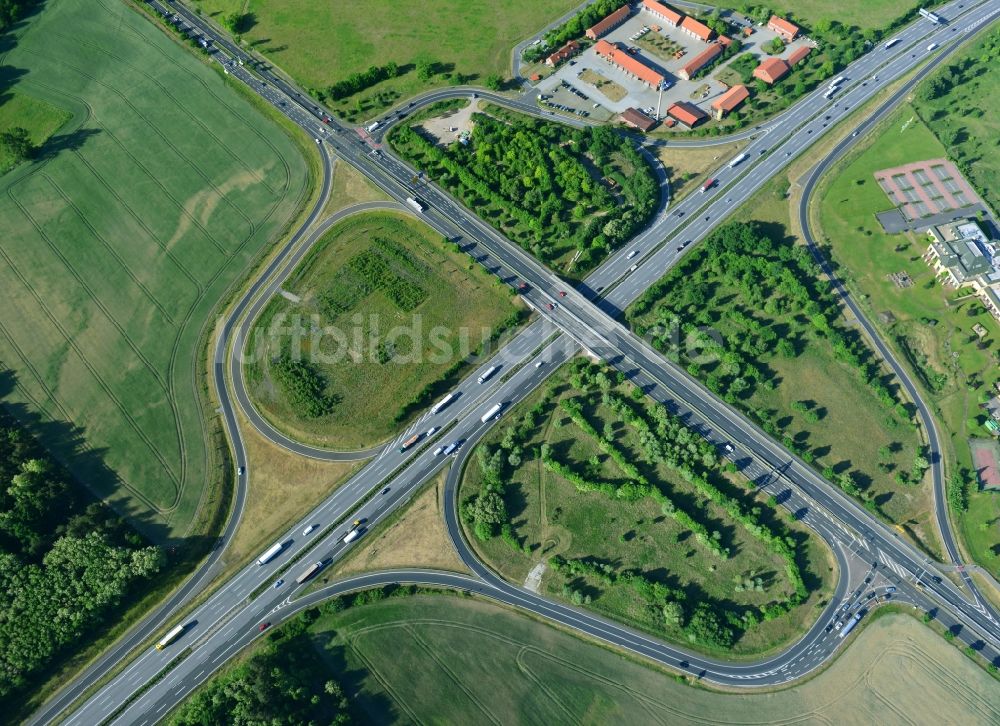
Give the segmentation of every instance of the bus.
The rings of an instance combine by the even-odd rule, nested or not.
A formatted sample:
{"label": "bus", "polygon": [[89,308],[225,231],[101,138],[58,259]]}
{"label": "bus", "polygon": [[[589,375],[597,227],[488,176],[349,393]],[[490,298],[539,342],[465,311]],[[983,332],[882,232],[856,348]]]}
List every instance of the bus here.
{"label": "bus", "polygon": [[178,625],[169,631],[161,640],[156,643],[156,649],[160,651],[164,650],[168,646],[179,638],[185,630],[186,626],[182,624],[183,625]]}

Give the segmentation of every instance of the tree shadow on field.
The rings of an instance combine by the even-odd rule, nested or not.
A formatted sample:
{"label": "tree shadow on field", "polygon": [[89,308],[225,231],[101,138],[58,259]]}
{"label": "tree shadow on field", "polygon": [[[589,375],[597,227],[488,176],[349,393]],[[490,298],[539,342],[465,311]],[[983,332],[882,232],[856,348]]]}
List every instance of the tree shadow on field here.
{"label": "tree shadow on field", "polygon": [[54,135],[45,141],[39,148],[35,157],[36,160],[48,160],[54,158],[62,152],[79,150],[91,138],[101,133],[101,129],[81,128],[67,133]]}
{"label": "tree shadow on field", "polygon": [[317,646],[325,651],[322,658],[331,677],[340,684],[345,694],[349,694],[355,701],[351,708],[359,715],[363,714],[367,722],[379,724],[398,723],[403,715],[392,699],[370,687],[365,681],[369,675],[374,675],[363,669],[350,669],[345,654],[346,646],[330,642],[325,647],[317,642]]}
{"label": "tree shadow on field", "polygon": [[14,87],[27,73],[26,69],[0,65],[0,107],[14,96],[11,92]]}
{"label": "tree shadow on field", "polygon": [[0,57],[2,57],[15,47],[19,38],[20,31],[24,30],[26,25],[30,19],[41,12],[47,3],[43,0],[29,0],[21,3],[23,16],[0,35]]}

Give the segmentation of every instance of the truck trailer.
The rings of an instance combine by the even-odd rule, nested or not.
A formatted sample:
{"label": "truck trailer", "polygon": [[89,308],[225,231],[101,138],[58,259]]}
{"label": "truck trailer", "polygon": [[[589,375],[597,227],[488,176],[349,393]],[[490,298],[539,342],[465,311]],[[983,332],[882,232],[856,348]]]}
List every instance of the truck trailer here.
{"label": "truck trailer", "polygon": [[157,650],[162,650],[178,639],[182,635],[186,628],[186,625],[181,624],[176,626],[167,633],[161,640],[157,642],[155,646]]}
{"label": "truck trailer", "polygon": [[487,369],[483,374],[479,376],[477,380],[479,384],[483,383],[487,380],[497,371],[498,367],[494,365]]}
{"label": "truck trailer", "polygon": [[481,418],[481,422],[484,423],[497,416],[501,410],[503,405],[502,403],[495,403]]}
{"label": "truck trailer", "polygon": [[322,562],[316,562],[312,564],[296,578],[296,583],[301,584],[315,575],[322,567]]}
{"label": "truck trailer", "polygon": [[454,393],[449,393],[436,403],[431,409],[431,414],[436,414],[447,406],[452,401],[454,397]]}
{"label": "truck trailer", "polygon": [[424,206],[420,201],[413,197],[409,197],[405,200],[407,204],[418,213],[422,213],[424,210]]}
{"label": "truck trailer", "polygon": [[401,454],[418,442],[420,438],[420,434],[417,434],[404,441],[399,450]]}
{"label": "truck trailer", "polygon": [[748,157],[746,153],[741,153],[737,156],[730,162],[729,167],[731,168],[735,167]]}
{"label": "truck trailer", "polygon": [[257,561],[258,565],[262,566],[266,564],[279,554],[283,548],[283,544],[279,542],[273,545],[259,557]]}
{"label": "truck trailer", "polygon": [[858,613],[853,616],[853,618],[847,622],[839,632],[839,638],[843,639],[856,625],[860,621],[861,617],[861,613]]}

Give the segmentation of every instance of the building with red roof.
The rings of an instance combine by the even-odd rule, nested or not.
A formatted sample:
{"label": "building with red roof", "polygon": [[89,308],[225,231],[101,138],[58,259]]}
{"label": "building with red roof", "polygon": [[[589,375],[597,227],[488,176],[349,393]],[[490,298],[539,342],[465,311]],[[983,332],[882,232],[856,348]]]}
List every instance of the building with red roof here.
{"label": "building with red roof", "polygon": [[590,28],[585,31],[586,37],[592,40],[597,40],[625,21],[629,17],[631,10],[629,5],[625,4]]}
{"label": "building with red roof", "polygon": [[634,108],[628,108],[620,115],[621,121],[632,127],[645,132],[653,128],[657,122],[645,114]]}
{"label": "building with red roof", "polygon": [[773,14],[768,21],[767,28],[774,32],[786,42],[794,40],[800,34],[800,28],[795,24]]}
{"label": "building with red roof", "polygon": [[562,62],[577,53],[580,47],[576,40],[569,40],[566,44],[546,58],[545,63],[552,67]]}
{"label": "building with red roof", "polygon": [[768,58],[759,65],[753,72],[754,77],[770,85],[779,80],[790,72],[790,66],[783,60],[779,58]]}
{"label": "building with red roof", "polygon": [[723,50],[723,46],[717,43],[713,43],[700,53],[687,62],[677,73],[679,77],[685,80],[691,80],[692,76],[712,61],[721,54]]}
{"label": "building with red roof", "polygon": [[604,40],[599,40],[594,47],[598,55],[627,74],[645,83],[654,89],[658,89],[665,79],[663,75],[644,64],[621,49],[616,45]]}
{"label": "building with red roof", "polygon": [[739,84],[731,88],[711,104],[713,111],[713,115],[717,120],[721,120],[724,116],[733,110],[749,97],[749,92],[745,85]]}
{"label": "building with red roof", "polygon": [[708,115],[697,106],[688,102],[681,101],[674,104],[667,110],[667,115],[675,119],[686,126],[692,128],[707,119]]}
{"label": "building with red roof", "polygon": [[802,46],[791,53],[785,60],[790,66],[794,66],[803,59],[811,52],[812,48],[811,46]]}
{"label": "building with red roof", "polygon": [[660,20],[666,25],[676,29],[685,16],[657,0],[643,0],[642,5],[644,9]]}
{"label": "building with red roof", "polygon": [[710,41],[714,36],[714,31],[703,23],[687,15],[683,20],[679,26],[682,31],[705,42]]}

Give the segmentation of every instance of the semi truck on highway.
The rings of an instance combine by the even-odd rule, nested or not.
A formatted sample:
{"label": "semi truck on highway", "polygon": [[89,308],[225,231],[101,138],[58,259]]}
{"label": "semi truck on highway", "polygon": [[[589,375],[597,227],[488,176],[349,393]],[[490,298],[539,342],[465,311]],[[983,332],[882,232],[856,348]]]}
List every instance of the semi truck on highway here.
{"label": "semi truck on highway", "polygon": [[315,575],[323,566],[322,562],[316,562],[312,564],[296,578],[296,583],[300,585]]}
{"label": "semi truck on highway", "polygon": [[259,557],[257,561],[258,565],[262,566],[266,564],[279,554],[283,548],[283,544],[279,542],[273,545]]}
{"label": "semi truck on highway", "polygon": [[840,631],[838,637],[842,639],[853,629],[860,620],[862,616],[861,613],[856,613],[844,626]]}
{"label": "semi truck on highway", "polygon": [[413,197],[408,197],[406,201],[408,205],[416,211],[416,212],[421,213],[424,211],[424,206],[420,201]]}
{"label": "semi truck on highway", "polygon": [[380,122],[376,121],[372,123],[365,127],[367,132],[370,133],[374,131],[380,126]]}
{"label": "semi truck on highway", "polygon": [[735,167],[748,157],[746,153],[741,153],[733,159],[729,164],[730,168]]}
{"label": "semi truck on highway", "polygon": [[886,49],[890,48],[894,45],[899,42],[900,38],[897,37],[890,40],[884,45]]}
{"label": "semi truck on highway", "polygon": [[359,530],[356,528],[350,531],[343,539],[343,544],[348,544],[352,542],[359,537]]}
{"label": "semi truck on highway", "polygon": [[704,192],[711,188],[715,183],[716,180],[714,178],[710,178],[704,182],[700,189],[700,192]]}
{"label": "semi truck on highway", "polygon": [[454,394],[449,393],[434,405],[431,409],[431,414],[436,414],[448,405],[454,399]]}
{"label": "semi truck on highway", "polygon": [[420,438],[420,434],[417,434],[404,441],[399,450],[401,454],[418,442]]}
{"label": "semi truck on highway", "polygon": [[503,405],[502,403],[495,403],[482,417],[480,422],[485,423],[496,416],[501,410]]}
{"label": "semi truck on highway", "polygon": [[498,367],[496,366],[492,366],[482,374],[477,380],[479,384],[483,383],[491,377],[496,371]]}
{"label": "semi truck on highway", "polygon": [[181,636],[185,630],[186,626],[182,624],[176,626],[167,633],[161,640],[157,642],[155,646],[157,650],[163,650]]}

